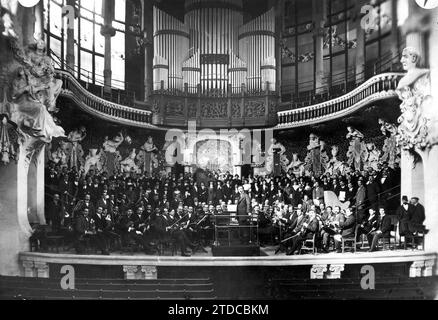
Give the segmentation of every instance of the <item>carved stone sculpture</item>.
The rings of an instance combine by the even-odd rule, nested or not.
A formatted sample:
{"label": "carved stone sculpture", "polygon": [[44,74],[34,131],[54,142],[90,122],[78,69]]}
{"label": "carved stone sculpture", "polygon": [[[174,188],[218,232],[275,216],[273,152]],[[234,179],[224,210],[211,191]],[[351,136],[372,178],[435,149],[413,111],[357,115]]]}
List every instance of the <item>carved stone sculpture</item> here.
{"label": "carved stone sculpture", "polygon": [[398,119],[399,124],[397,136],[398,145],[407,150],[417,149],[422,150],[438,143],[438,121],[437,113],[432,101],[429,70],[417,67],[421,57],[415,48],[408,47],[403,50],[401,61],[403,67],[407,72],[405,76],[401,79],[398,85],[397,92],[402,102],[400,106],[402,115]]}
{"label": "carved stone sculpture", "polygon": [[374,143],[367,143],[366,146],[367,149],[364,164],[364,169],[369,170],[367,169],[371,168],[375,171],[378,171],[379,162],[380,156],[380,152],[376,147]]}
{"label": "carved stone sculpture", "polygon": [[339,147],[335,145],[336,146],[332,146],[331,151],[332,157],[330,160],[327,164],[326,174],[327,173],[333,175],[338,173],[343,174],[345,170],[344,166],[345,167],[343,162],[338,159]]}
{"label": "carved stone sculpture", "polygon": [[286,173],[287,172],[291,169],[292,169],[292,173],[297,177],[298,177],[302,176],[305,171],[304,164],[299,158],[297,153],[293,153],[292,155],[292,159],[286,169]]}
{"label": "carved stone sculpture", "polygon": [[326,170],[328,162],[329,162],[329,158],[325,149],[325,143],[316,135],[312,133],[309,137],[309,144],[307,147],[308,152],[305,161],[305,169],[309,172],[313,172],[314,175],[318,177]]}
{"label": "carved stone sculpture", "polygon": [[94,168],[96,172],[101,172],[102,170],[101,152],[96,152],[99,150],[95,149],[89,149],[89,154],[87,157],[85,161],[84,168],[84,174],[86,175],[92,167]]}
{"label": "carved stone sculpture", "polygon": [[367,152],[366,146],[363,140],[364,136],[362,133],[350,126],[347,127],[348,132],[346,136],[347,139],[350,140],[350,144],[349,148],[347,152],[347,161],[348,165],[352,167],[356,170],[361,170],[366,157],[366,150]]}
{"label": "carved stone sculpture", "polygon": [[395,164],[400,162],[400,150],[397,146],[397,137],[396,139],[397,131],[397,127],[393,124],[388,123],[382,119],[379,119],[380,128],[383,135],[386,137],[382,149],[382,153],[379,162],[382,163],[386,162],[390,168],[394,168]]}
{"label": "carved stone sculpture", "polygon": [[127,172],[131,172],[140,173],[141,171],[139,167],[135,162],[136,156],[136,150],[134,147],[127,158],[120,162],[121,170],[122,173]]}
{"label": "carved stone sculpture", "polygon": [[69,156],[68,164],[70,169],[75,168],[78,170],[83,167],[84,163],[84,152],[80,142],[83,141],[86,136],[86,131],[85,127],[80,127],[80,128],[72,131],[68,134],[67,138],[70,144],[71,144],[70,149],[71,150]]}

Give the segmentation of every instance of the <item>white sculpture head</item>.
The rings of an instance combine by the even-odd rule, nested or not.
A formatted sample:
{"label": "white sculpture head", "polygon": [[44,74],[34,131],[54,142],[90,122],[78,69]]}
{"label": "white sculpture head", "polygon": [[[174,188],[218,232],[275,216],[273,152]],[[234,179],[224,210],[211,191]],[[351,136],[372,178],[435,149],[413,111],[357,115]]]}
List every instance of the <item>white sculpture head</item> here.
{"label": "white sculpture head", "polygon": [[421,58],[419,51],[416,48],[412,47],[407,47],[402,51],[402,56],[400,61],[405,71],[409,71],[414,69],[417,68],[420,62]]}

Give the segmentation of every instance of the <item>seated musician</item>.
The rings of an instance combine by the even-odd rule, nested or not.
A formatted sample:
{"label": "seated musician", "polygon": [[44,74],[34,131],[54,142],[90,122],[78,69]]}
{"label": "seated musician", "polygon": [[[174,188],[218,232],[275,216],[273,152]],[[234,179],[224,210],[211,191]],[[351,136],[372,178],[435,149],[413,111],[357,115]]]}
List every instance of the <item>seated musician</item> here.
{"label": "seated musician", "polygon": [[296,211],[296,216],[297,214],[296,220],[294,223],[289,226],[285,233],[284,239],[281,240],[279,246],[275,252],[275,254],[276,254],[292,245],[292,240],[295,236],[299,234],[303,228],[303,225],[306,221],[306,216],[302,210],[299,206]]}
{"label": "seated musician", "polygon": [[165,229],[171,236],[171,238],[175,240],[180,248],[181,252],[181,256],[190,257],[190,255],[186,250],[188,246],[194,249],[194,245],[191,242],[184,230],[187,224],[183,223],[181,217],[179,220],[175,214],[175,210],[171,209],[169,213],[168,220],[168,224]]}
{"label": "seated musician", "polygon": [[326,209],[326,213],[321,216],[321,228],[322,246],[322,250],[327,253],[329,252],[330,237],[331,237],[338,233],[339,223],[342,221],[341,216],[340,208],[336,206],[333,212],[332,209],[329,205]]}
{"label": "seated musician", "polygon": [[361,223],[361,224],[358,229],[358,235],[357,233],[358,239],[363,233],[367,236],[372,232],[377,230],[378,224],[378,217],[374,209],[375,208],[370,208],[369,211],[369,215],[367,219]]}
{"label": "seated musician", "polygon": [[296,235],[292,237],[291,242],[291,246],[286,253],[287,255],[291,255],[295,254],[295,251],[299,250],[306,239],[312,239],[314,235],[318,232],[319,224],[315,211],[311,210],[308,213],[307,217],[303,223],[300,231]]}
{"label": "seated musician", "polygon": [[345,219],[339,222],[339,234],[334,236],[335,242],[335,249],[336,247],[338,253],[342,253],[341,246],[341,242],[342,238],[346,239],[344,238],[354,237],[356,225],[356,220],[354,215],[351,209],[347,208],[345,211]]}
{"label": "seated musician", "polygon": [[96,233],[95,236],[94,236],[99,248],[102,248],[102,254],[107,255],[109,255],[108,246],[108,240],[107,236],[105,232],[107,225],[106,215],[104,213],[102,205],[98,205],[96,209],[96,213],[92,217],[95,223],[95,229]]}
{"label": "seated musician", "polygon": [[75,247],[77,254],[81,254],[85,252],[85,246],[84,244],[86,236],[95,234],[94,220],[90,217],[88,208],[84,208],[81,212],[76,212],[75,225]]}
{"label": "seated musician", "polygon": [[389,238],[392,227],[391,219],[386,213],[384,208],[380,206],[379,210],[380,220],[379,218],[378,226],[377,230],[370,232],[367,236],[370,247],[369,252],[375,251],[377,246],[378,240],[381,238]]}

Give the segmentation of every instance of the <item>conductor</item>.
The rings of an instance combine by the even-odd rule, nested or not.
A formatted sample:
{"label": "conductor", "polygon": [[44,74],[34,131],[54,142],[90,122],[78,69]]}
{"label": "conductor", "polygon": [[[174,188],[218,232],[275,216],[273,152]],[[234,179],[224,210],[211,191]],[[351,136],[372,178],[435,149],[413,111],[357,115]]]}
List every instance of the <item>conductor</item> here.
{"label": "conductor", "polygon": [[237,217],[239,224],[240,228],[240,240],[242,244],[248,243],[249,239],[249,225],[250,221],[249,219],[249,215],[251,211],[251,203],[250,199],[248,195],[244,190],[243,186],[238,186],[239,197],[237,205]]}

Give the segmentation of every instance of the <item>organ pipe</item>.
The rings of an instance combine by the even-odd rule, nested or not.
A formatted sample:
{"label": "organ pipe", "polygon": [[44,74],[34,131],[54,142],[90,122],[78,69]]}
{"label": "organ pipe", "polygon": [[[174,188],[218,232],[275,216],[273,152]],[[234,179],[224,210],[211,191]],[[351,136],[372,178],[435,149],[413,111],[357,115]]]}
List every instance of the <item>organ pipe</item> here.
{"label": "organ pipe", "polygon": [[259,91],[266,90],[266,83],[269,83],[269,90],[274,91],[276,78],[275,39],[275,15],[274,8],[243,25],[242,0],[186,0],[184,21],[181,21],[154,6],[154,90],[160,89],[164,82],[164,90],[183,90],[186,83],[188,93],[196,93],[199,84],[203,93],[219,95],[226,95],[229,87],[235,93],[240,93],[243,84],[251,91]]}

